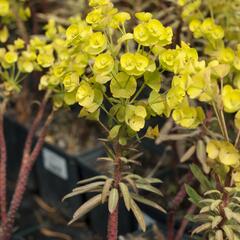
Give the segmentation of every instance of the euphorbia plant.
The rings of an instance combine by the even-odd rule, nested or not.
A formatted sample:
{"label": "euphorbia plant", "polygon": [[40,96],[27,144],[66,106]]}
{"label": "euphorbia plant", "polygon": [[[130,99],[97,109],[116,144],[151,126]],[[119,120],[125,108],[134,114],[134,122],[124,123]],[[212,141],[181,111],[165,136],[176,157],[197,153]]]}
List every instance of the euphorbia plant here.
{"label": "euphorbia plant", "polygon": [[[213,18],[199,19],[195,16],[191,16],[190,29],[193,33],[195,38],[202,38],[205,63],[200,70],[190,76],[187,74],[179,83],[188,97],[194,104],[203,106],[207,117],[199,129],[198,143],[197,146],[191,146],[187,152],[185,157],[191,157],[196,149],[197,153],[197,157],[201,160],[205,173],[209,173],[209,179],[205,176],[199,168],[194,165],[190,166],[195,178],[199,180],[202,194],[198,194],[195,189],[187,185],[186,188],[190,199],[200,210],[199,214],[193,215],[191,219],[201,224],[193,231],[193,234],[200,233],[202,239],[239,239],[239,225],[240,223],[239,212],[239,135],[240,137],[239,126],[240,95],[239,88],[239,46],[233,42],[229,42],[225,35],[224,29],[219,25],[218,26]],[[185,123],[191,121],[191,118],[185,118],[184,122],[178,122],[177,118],[173,116],[174,120],[183,127],[190,128]],[[197,10],[196,4],[200,4],[200,0],[188,5],[186,9]]]}
{"label": "euphorbia plant", "polygon": [[[7,110],[8,102],[13,101],[20,95],[23,87],[23,80],[27,77],[34,71],[40,71],[50,67],[58,57],[58,53],[61,49],[63,28],[56,28],[54,22],[50,21],[46,28],[46,32],[45,36],[39,37],[31,36],[29,43],[24,42],[22,39],[18,38],[10,44],[5,43],[0,49],[0,76],[1,82],[0,95],[1,99],[0,126],[0,186],[1,225],[0,232],[0,238],[4,240],[11,239],[16,213],[22,201],[23,195],[26,189],[27,181],[31,170],[44,142],[45,135],[54,113],[57,109],[54,103],[53,107],[49,104],[50,109],[46,109],[50,98],[55,98],[56,94],[54,88],[48,87],[45,92],[44,96],[40,102],[38,110],[30,127],[28,133],[23,151],[21,165],[16,186],[11,202],[8,207],[6,196],[7,190],[7,176],[6,172],[7,158],[6,146],[4,132],[4,114]],[[1,20],[4,24],[8,16],[13,16],[13,10],[9,7],[14,3],[6,1],[0,1],[2,9],[6,9],[1,14],[6,13]],[[36,133],[39,129],[39,137],[33,146],[33,139]],[[3,42],[7,42],[7,35],[5,38]]]}
{"label": "euphorbia plant", "polygon": [[[75,213],[71,223],[77,220],[96,206],[107,202],[109,210],[108,239],[117,239],[118,217],[118,208],[119,200],[122,196],[127,210],[132,210],[142,229],[146,229],[143,215],[136,202],[140,202],[164,211],[160,206],[141,195],[141,189],[161,195],[160,191],[152,185],[160,181],[154,178],[145,178],[135,174],[129,170],[129,166],[137,162],[136,145],[145,135],[143,130],[146,122],[158,115],[172,116],[177,123],[187,128],[195,128],[204,120],[204,112],[200,106],[196,107],[188,99],[185,87],[186,81],[191,80],[192,75],[205,68],[205,63],[199,61],[197,51],[183,42],[173,49],[169,49],[173,34],[170,27],[165,27],[157,20],[152,18],[152,14],[147,12],[136,13],[135,17],[139,23],[132,29],[128,29],[126,23],[132,16],[126,12],[120,12],[114,8],[111,2],[107,0],[92,0],[88,3],[94,9],[83,19],[78,18],[72,19],[72,23],[66,31],[66,51],[63,51],[63,57],[53,65],[49,72],[41,80],[41,87],[59,86],[59,94],[57,99],[60,106],[65,101],[69,106],[77,102],[81,107],[80,116],[96,120],[103,126],[108,133],[108,138],[103,140],[108,156],[101,159],[110,162],[110,170],[107,174],[78,182],[80,186],[74,189],[72,193],[68,194],[64,199],[88,192],[96,192],[95,196],[82,205]],[[175,76],[172,82],[167,80],[161,72],[171,71]],[[157,135],[157,128],[150,128],[146,135],[152,137]],[[101,114],[107,114],[108,123],[106,126],[101,120]],[[148,89],[151,93],[146,97],[142,96],[142,92]],[[160,86],[164,78],[163,88]],[[194,85],[193,80],[188,83]]]}

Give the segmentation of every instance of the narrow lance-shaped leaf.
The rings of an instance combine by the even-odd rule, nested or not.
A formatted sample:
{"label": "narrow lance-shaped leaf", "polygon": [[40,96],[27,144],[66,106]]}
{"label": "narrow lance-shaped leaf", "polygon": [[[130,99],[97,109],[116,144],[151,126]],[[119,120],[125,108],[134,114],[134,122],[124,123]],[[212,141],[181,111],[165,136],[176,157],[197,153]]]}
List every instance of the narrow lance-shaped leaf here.
{"label": "narrow lance-shaped leaf", "polygon": [[145,222],[144,217],[140,209],[133,199],[131,199],[131,209],[134,214],[135,217],[139,225],[144,232],[146,231],[146,226]]}
{"label": "narrow lance-shaped leaf", "polygon": [[187,184],[185,184],[185,188],[187,193],[190,198],[191,202],[192,202],[197,206],[201,207],[200,200],[201,202],[202,198],[192,187]]}
{"label": "narrow lance-shaped leaf", "polygon": [[182,162],[185,162],[191,158],[195,152],[196,148],[194,144],[193,146],[190,147],[181,158],[180,161],[180,162],[184,163]]}
{"label": "narrow lance-shaped leaf", "polygon": [[164,209],[158,204],[154,202],[139,195],[132,193],[131,194],[131,195],[134,200],[149,206],[159,210],[165,213],[166,213],[165,209]]}
{"label": "narrow lance-shaped leaf", "polygon": [[101,194],[99,194],[95,196],[86,202],[74,213],[73,218],[68,224],[70,225],[71,224],[86,214],[94,208],[101,204]]}
{"label": "narrow lance-shaped leaf", "polygon": [[129,212],[131,205],[130,207],[131,198],[127,185],[121,182],[120,184],[119,182],[119,185],[121,192],[123,196],[124,202],[127,209]]}
{"label": "narrow lance-shaped leaf", "polygon": [[196,153],[197,157],[202,166],[204,172],[208,174],[210,170],[210,168],[207,164],[206,161],[207,157],[206,152],[206,147],[203,141],[204,140],[200,140],[197,142],[197,146]]}
{"label": "narrow lance-shaped leaf", "polygon": [[124,179],[131,187],[135,193],[138,193],[138,190],[136,184],[131,178],[125,177]]}
{"label": "narrow lance-shaped leaf", "polygon": [[119,194],[117,189],[115,188],[113,188],[110,192],[108,202],[108,208],[110,213],[113,213],[116,208],[118,204],[119,198]]}
{"label": "narrow lance-shaped leaf", "polygon": [[213,229],[218,226],[218,224],[222,221],[222,217],[221,216],[218,216],[214,217],[214,218],[212,222],[212,229]]}
{"label": "narrow lance-shaped leaf", "polygon": [[91,182],[97,180],[103,180],[107,179],[107,176],[103,175],[99,175],[101,176],[96,176],[91,178],[85,179],[77,182],[77,184],[83,184]]}
{"label": "narrow lance-shaped leaf", "polygon": [[104,187],[103,185],[102,196],[102,200],[101,200],[103,204],[105,202],[109,194],[111,186],[112,186],[113,180],[114,179],[107,179],[105,182]]}
{"label": "narrow lance-shaped leaf", "polygon": [[137,188],[147,191],[154,193],[158,195],[163,196],[162,192],[158,189],[150,185],[144,184],[140,184],[138,183],[136,184]]}
{"label": "narrow lance-shaped leaf", "polygon": [[192,235],[200,233],[210,228],[211,228],[212,223],[211,225],[211,223],[206,223],[204,224],[203,224],[199,226],[192,231]]}
{"label": "narrow lance-shaped leaf", "polygon": [[232,226],[226,225],[225,224],[222,228],[224,231],[228,239],[229,240],[235,240],[234,233],[231,227]]}
{"label": "narrow lance-shaped leaf", "polygon": [[204,192],[209,190],[211,189],[215,189],[215,187],[207,178],[196,164],[191,164],[190,167],[191,170],[196,179],[200,182],[201,186],[202,187]]}
{"label": "narrow lance-shaped leaf", "polygon": [[222,230],[217,230],[215,235],[215,239],[218,240],[224,240],[223,235],[223,234]]}
{"label": "narrow lance-shaped leaf", "polygon": [[73,189],[73,191],[65,196],[64,197],[62,200],[62,201],[66,200],[66,199],[77,195],[82,194],[86,192],[94,190],[98,188],[98,187],[103,185],[105,183],[103,182],[96,182],[92,183],[79,187]]}

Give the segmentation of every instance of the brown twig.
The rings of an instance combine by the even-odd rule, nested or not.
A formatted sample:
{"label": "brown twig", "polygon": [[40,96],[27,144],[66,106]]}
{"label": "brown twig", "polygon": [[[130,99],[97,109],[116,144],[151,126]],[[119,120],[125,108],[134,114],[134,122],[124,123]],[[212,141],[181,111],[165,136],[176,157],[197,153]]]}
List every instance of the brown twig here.
{"label": "brown twig", "polygon": [[1,103],[0,110],[0,199],[1,217],[1,221],[3,225],[6,224],[7,218],[7,213],[6,194],[6,179],[7,175],[6,171],[7,163],[7,158],[6,143],[4,133],[4,114],[6,109],[7,103],[7,99],[6,99]]}
{"label": "brown twig", "polygon": [[49,97],[51,93],[50,91],[47,91],[45,94],[43,99],[39,107],[39,109],[30,129],[24,146],[24,150],[23,155],[25,159],[28,156],[25,156],[30,154],[33,142],[34,135],[36,134],[36,131],[40,124],[44,114]]}
{"label": "brown twig", "polygon": [[[118,217],[119,205],[118,203],[114,211],[114,212],[109,214],[108,225],[108,240],[117,240],[118,232]],[[116,143],[115,148],[115,157],[114,176],[114,187],[118,189],[119,188],[119,184],[121,180],[121,167],[122,169],[121,162],[121,148],[119,143]]]}
{"label": "brown twig", "polygon": [[[174,232],[175,212],[177,208],[178,208],[185,198],[187,194],[185,189],[185,185],[183,183],[179,191],[175,197],[170,204],[170,209],[168,215],[168,220],[167,224],[168,230],[168,234],[167,239],[169,240],[173,240],[174,238]],[[194,181],[193,176],[191,172],[188,172],[184,177],[186,183],[190,184]]]}
{"label": "brown twig", "polygon": [[[179,228],[176,235],[175,240],[180,240],[182,239],[185,232],[187,226],[189,222],[189,220],[185,218],[184,217]],[[195,212],[196,208],[196,206],[192,204],[188,210],[187,211],[187,215],[193,214]]]}

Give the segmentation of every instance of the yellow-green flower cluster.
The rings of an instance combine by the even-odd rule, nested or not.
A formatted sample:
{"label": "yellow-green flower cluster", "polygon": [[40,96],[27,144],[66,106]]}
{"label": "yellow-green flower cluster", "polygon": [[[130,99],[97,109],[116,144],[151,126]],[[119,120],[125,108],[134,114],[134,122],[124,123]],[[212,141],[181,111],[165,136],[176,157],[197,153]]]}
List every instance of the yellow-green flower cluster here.
{"label": "yellow-green flower cluster", "polygon": [[207,144],[207,153],[210,160],[214,162],[215,161],[224,165],[225,166],[232,167],[236,169],[239,167],[240,163],[240,154],[238,150],[230,143],[225,141],[214,140],[210,140]]}
{"label": "yellow-green flower cluster", "polygon": [[9,37],[9,31],[7,26],[11,24],[11,23],[15,21],[15,14],[18,14],[19,18],[23,21],[26,21],[31,15],[30,9],[29,7],[25,7],[25,0],[20,1],[0,0],[0,42],[3,43],[7,42],[7,41]]}
{"label": "yellow-green flower cluster", "polygon": [[140,21],[140,24],[135,27],[133,33],[135,41],[139,44],[145,46],[152,46],[157,44],[158,47],[164,46],[170,44],[172,40],[173,33],[171,28],[169,27],[164,27],[160,21],[151,18],[151,14],[147,13],[137,13],[136,16]]}
{"label": "yellow-green flower cluster", "polygon": [[195,19],[191,21],[189,26],[190,30],[194,33],[194,37],[198,38],[203,37],[209,40],[210,41],[214,41],[223,39],[224,35],[224,31],[222,27],[219,25],[215,24],[214,20],[211,18],[207,18],[201,22],[200,20],[196,19]]}

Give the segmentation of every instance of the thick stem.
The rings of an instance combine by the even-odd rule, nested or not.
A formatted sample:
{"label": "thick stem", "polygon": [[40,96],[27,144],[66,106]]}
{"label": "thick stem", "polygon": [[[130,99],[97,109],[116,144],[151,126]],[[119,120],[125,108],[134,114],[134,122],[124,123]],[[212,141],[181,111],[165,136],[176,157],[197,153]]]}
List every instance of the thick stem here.
{"label": "thick stem", "polygon": [[[13,196],[8,214],[7,224],[1,228],[3,228],[4,235],[3,240],[7,240],[11,239],[12,231],[12,229],[14,225],[16,213],[20,206],[26,189],[28,179],[33,166],[42,148],[49,124],[51,123],[53,116],[53,111],[48,117],[44,125],[41,130],[38,140],[31,153],[28,153],[24,155],[23,156],[22,162],[18,178],[16,187]],[[32,130],[30,130],[29,135],[31,131]]]}
{"label": "thick stem", "polygon": [[[118,218],[119,204],[117,204],[117,206],[113,213],[109,213],[108,224],[108,240],[117,240],[118,234]],[[121,148],[119,143],[116,143],[115,150],[115,157],[114,176],[114,187],[118,189],[119,188],[119,184],[121,180]]]}
{"label": "thick stem", "polygon": [[4,133],[4,115],[7,103],[7,100],[4,100],[1,105],[0,110],[0,201],[1,215],[1,219],[2,225],[6,224],[7,218],[6,190],[7,186],[6,179],[7,175],[6,171],[7,163],[7,158],[6,143]]}

